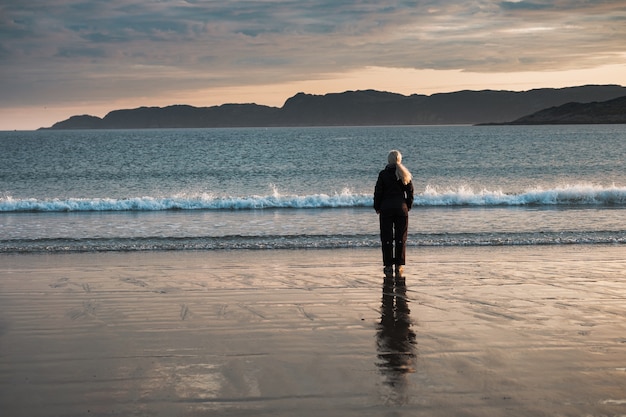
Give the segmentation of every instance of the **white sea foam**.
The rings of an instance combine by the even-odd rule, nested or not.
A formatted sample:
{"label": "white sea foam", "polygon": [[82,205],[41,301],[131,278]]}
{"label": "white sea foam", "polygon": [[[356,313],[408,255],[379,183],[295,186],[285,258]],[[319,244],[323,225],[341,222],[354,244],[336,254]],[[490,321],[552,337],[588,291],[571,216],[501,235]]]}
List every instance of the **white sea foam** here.
{"label": "white sea foam", "polygon": [[528,190],[519,194],[507,194],[501,191],[481,190],[477,192],[470,188],[461,186],[456,189],[441,190],[432,186],[427,186],[424,192],[416,197],[415,204],[426,206],[510,206],[537,205],[626,205],[626,187],[618,187],[614,185],[607,187],[589,184],[577,184],[561,186],[550,189],[537,188]]}
{"label": "white sea foam", "polygon": [[15,199],[9,196],[0,198],[0,212],[58,212],[81,211],[152,211],[175,210],[242,210],[276,208],[327,208],[364,207],[372,204],[372,196],[355,194],[348,191],[334,194],[290,195],[281,195],[275,191],[272,195],[261,196],[257,195],[228,197],[217,197],[207,194],[188,196],[183,195],[168,197],[154,197],[146,196],[121,199],[105,198],[31,199]]}
{"label": "white sea foam", "polygon": [[[153,211],[176,210],[247,210],[284,208],[297,209],[367,207],[372,207],[372,195],[354,193],[349,190],[330,194],[292,195],[282,194],[275,189],[271,195],[257,195],[224,197],[207,194],[189,195],[178,195],[170,197],[153,197],[147,196],[118,199],[110,198],[89,198],[19,199],[8,196],[0,197],[0,212],[82,212],[105,211]],[[605,187],[594,185],[569,185],[550,189],[537,188],[517,194],[508,194],[501,191],[480,190],[476,191],[466,187],[442,190],[432,186],[427,186],[424,191],[415,195],[415,206],[433,207],[452,206],[520,206],[535,205],[539,206],[600,205],[621,206],[626,205],[626,187],[611,186]]]}

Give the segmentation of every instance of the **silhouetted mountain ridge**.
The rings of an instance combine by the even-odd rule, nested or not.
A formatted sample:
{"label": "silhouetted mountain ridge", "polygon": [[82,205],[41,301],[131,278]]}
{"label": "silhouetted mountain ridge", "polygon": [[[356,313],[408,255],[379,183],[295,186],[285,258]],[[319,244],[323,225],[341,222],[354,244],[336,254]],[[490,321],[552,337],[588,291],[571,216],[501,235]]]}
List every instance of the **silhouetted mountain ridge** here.
{"label": "silhouetted mountain ridge", "polygon": [[253,104],[227,104],[209,107],[196,107],[185,105],[175,105],[164,107],[145,107],[112,111],[103,118],[87,115],[75,116],[55,124],[49,129],[124,129],[159,128],[251,127],[300,126],[418,125],[433,124],[476,124],[509,122],[544,109],[572,102],[584,103],[605,101],[626,95],[626,87],[615,85],[588,85],[556,89],[537,89],[521,92],[488,90],[478,91],[467,90],[449,93],[434,94],[429,96],[416,94],[406,96],[401,94],[371,90],[350,91],[320,95],[299,93],[288,99],[281,108]]}
{"label": "silhouetted mountain ridge", "polygon": [[564,104],[560,106],[551,107],[529,115],[520,118],[508,123],[501,123],[508,125],[561,124],[619,124],[626,123],[626,96],[616,98],[607,101],[586,103],[572,102]]}

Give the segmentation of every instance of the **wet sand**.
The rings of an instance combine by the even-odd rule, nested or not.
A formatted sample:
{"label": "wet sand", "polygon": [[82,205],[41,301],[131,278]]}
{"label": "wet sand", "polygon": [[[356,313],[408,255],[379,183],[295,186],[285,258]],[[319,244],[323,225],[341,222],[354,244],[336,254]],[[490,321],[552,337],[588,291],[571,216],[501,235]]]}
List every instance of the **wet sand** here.
{"label": "wet sand", "polygon": [[546,247],[418,248],[409,249],[406,286],[384,287],[378,250],[235,251],[12,255],[0,255],[0,408],[2,416],[343,416],[626,416],[626,249],[622,246],[551,246]]}

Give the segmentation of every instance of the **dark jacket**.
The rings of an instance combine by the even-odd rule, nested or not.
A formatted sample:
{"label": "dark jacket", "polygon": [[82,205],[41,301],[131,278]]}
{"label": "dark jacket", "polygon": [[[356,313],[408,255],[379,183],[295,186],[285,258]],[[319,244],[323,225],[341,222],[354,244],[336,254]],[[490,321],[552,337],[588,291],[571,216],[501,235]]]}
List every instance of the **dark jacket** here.
{"label": "dark jacket", "polygon": [[377,212],[388,209],[401,209],[406,207],[407,211],[411,209],[414,197],[414,190],[412,182],[403,185],[401,181],[397,179],[395,174],[396,168],[395,164],[390,164],[385,167],[385,169],[380,172],[376,183],[374,195],[374,208]]}

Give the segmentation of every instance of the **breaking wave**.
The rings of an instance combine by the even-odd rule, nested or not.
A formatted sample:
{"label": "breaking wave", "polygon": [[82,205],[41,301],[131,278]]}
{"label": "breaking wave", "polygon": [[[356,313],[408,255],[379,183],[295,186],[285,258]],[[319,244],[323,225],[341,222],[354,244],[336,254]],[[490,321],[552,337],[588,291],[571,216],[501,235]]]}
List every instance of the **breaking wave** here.
{"label": "breaking wave", "polygon": [[[100,198],[48,198],[50,199],[0,197],[0,212],[80,212],[113,211],[156,211],[179,210],[243,210],[372,207],[372,194],[360,194],[345,190],[338,194],[284,195],[276,191],[272,194],[263,196],[256,195],[233,197],[222,197],[205,194],[164,197]],[[538,188],[515,194],[487,190],[475,191],[470,188],[464,187],[444,190],[428,185],[423,192],[415,195],[415,206],[434,207],[467,206],[552,206],[589,205],[626,206],[626,187],[586,185],[573,185],[543,190]]]}

